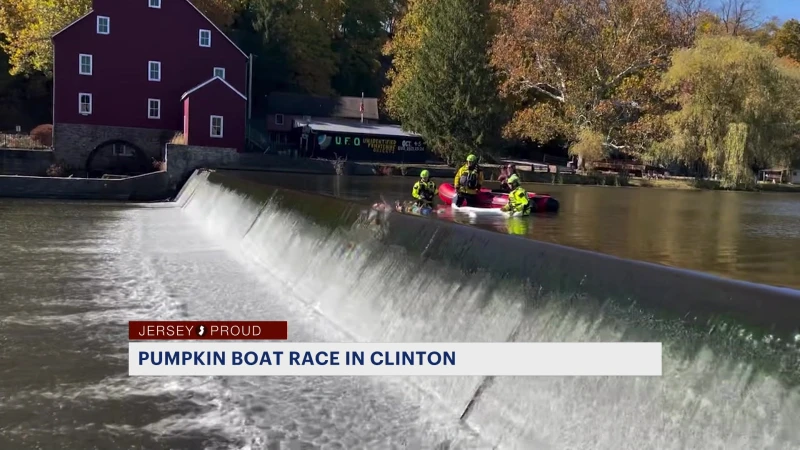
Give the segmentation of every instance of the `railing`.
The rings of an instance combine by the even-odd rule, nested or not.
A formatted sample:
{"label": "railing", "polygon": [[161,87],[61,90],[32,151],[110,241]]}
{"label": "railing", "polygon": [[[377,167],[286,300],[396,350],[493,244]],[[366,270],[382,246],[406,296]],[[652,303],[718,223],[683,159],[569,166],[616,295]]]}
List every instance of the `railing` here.
{"label": "railing", "polygon": [[25,149],[46,150],[50,149],[49,147],[44,145],[36,138],[26,134],[22,134],[0,133],[0,148],[15,149]]}

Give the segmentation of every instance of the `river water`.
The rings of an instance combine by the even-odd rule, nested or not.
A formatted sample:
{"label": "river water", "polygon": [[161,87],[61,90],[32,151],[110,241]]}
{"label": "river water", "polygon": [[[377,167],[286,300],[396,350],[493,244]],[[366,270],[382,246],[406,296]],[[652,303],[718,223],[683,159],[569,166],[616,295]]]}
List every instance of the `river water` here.
{"label": "river water", "polygon": [[[735,335],[694,330],[627,310],[599,317],[597,311],[563,305],[525,309],[524,294],[511,286],[497,290],[461,280],[446,269],[433,268],[371,237],[374,230],[330,225],[342,220],[335,209],[322,222],[274,204],[261,205],[240,181],[265,175],[240,173],[197,180],[178,203],[128,205],[0,200],[0,341],[0,449],[240,449],[447,448],[594,449],[795,449],[800,447],[800,392],[797,387],[797,346],[746,341]],[[632,340],[646,336],[665,341],[664,378],[507,378],[497,379],[463,421],[460,417],[481,381],[464,377],[407,379],[365,378],[152,378],[127,376],[127,321],[140,319],[239,320],[246,318],[289,320],[291,341],[499,341],[514,333],[520,341],[559,341]],[[793,196],[546,186],[562,203],[561,213],[532,219],[525,233],[538,238],[768,283],[798,286],[798,203]],[[347,197],[358,203],[404,197],[410,180],[281,176],[271,174],[269,181],[301,189]],[[475,224],[505,233],[502,223],[489,221]]]}
{"label": "river water", "polygon": [[[559,214],[537,216],[531,219],[509,221],[501,217],[481,216],[475,219],[449,214],[442,218],[454,220],[493,230],[610,254],[617,256],[707,272],[722,276],[773,285],[800,288],[800,196],[793,193],[759,193],[675,190],[644,188],[532,184],[524,186],[530,192],[549,193],[561,202]],[[238,177],[273,183],[294,189],[325,193],[358,201],[373,201],[381,194],[386,200],[409,199],[414,179],[409,177],[341,177],[329,176],[299,177],[294,175],[241,172]],[[453,180],[436,179],[437,184]]]}

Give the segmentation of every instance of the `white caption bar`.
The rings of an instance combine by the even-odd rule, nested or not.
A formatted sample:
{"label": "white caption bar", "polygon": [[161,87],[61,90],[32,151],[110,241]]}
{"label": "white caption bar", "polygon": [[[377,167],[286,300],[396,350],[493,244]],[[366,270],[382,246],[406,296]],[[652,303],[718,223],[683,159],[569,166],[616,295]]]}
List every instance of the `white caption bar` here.
{"label": "white caption bar", "polygon": [[662,376],[662,343],[308,343],[198,342],[161,341],[157,342],[130,342],[129,347],[129,375],[134,376]]}

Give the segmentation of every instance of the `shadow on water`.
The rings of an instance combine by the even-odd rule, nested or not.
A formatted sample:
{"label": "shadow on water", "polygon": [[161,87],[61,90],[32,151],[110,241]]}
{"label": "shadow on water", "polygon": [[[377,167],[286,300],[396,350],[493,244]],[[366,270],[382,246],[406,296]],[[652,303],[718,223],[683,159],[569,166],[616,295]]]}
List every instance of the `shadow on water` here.
{"label": "shadow on water", "polygon": [[[729,282],[688,276],[666,268],[641,269],[626,262],[585,255],[588,262],[575,265],[572,275],[559,271],[570,258],[549,258],[565,250],[512,237],[477,232],[469,228],[394,213],[365,220],[364,204],[266,186],[225,172],[194,176],[178,200],[187,214],[204,223],[213,234],[240,242],[240,251],[276,278],[285,281],[293,293],[359,341],[487,342],[498,341],[664,341],[664,377],[499,378],[485,388],[484,380],[472,377],[418,377],[409,381],[440,399],[457,417],[498,444],[512,448],[676,449],[691,448],[798,448],[800,436],[794,422],[800,414],[800,355],[790,325],[798,320],[797,309],[785,309],[780,330],[768,331],[769,297],[785,302],[797,295]],[[655,277],[650,295],[629,295],[618,279],[635,276],[637,269],[650,276],[658,271],[687,297],[681,279],[700,287],[692,298],[673,298]],[[747,324],[747,310],[753,305],[730,304],[737,321],[723,316],[724,303],[718,298],[748,296],[751,292],[764,294],[750,299],[765,310],[752,317],[758,326]],[[609,282],[580,274],[608,270]]]}

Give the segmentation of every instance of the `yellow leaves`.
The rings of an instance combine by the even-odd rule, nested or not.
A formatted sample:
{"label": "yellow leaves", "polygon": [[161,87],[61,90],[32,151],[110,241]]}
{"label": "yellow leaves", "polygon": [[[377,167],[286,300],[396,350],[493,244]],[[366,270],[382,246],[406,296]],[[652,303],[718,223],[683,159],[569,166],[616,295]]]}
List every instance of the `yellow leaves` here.
{"label": "yellow leaves", "polygon": [[387,76],[389,83],[384,90],[386,108],[389,115],[398,120],[402,112],[402,100],[405,87],[416,71],[421,69],[416,58],[417,54],[427,30],[427,13],[433,0],[408,0],[406,14],[399,20],[394,37],[385,44],[383,51],[385,55],[392,57],[392,68],[388,71]]}
{"label": "yellow leaves", "polygon": [[701,159],[710,167],[718,168],[723,179],[730,185],[747,184],[751,178],[750,166],[756,164],[771,165],[783,160],[797,131],[797,119],[800,115],[800,104],[793,93],[799,88],[800,71],[778,59],[767,49],[739,38],[718,36],[700,38],[694,48],[679,51],[674,56],[672,65],[664,77],[666,87],[690,87],[689,93],[675,97],[681,108],[667,116],[675,157]]}
{"label": "yellow leaves", "polygon": [[503,133],[506,138],[527,138],[537,142],[548,142],[562,136],[569,137],[571,134],[571,126],[563,117],[563,113],[560,108],[549,102],[535,104],[530,107],[520,109],[515,112],[512,119],[504,128]]}
{"label": "yellow leaves", "polygon": [[52,70],[52,49],[51,36],[72,22],[88,12],[91,7],[91,0],[3,0],[0,4],[0,34],[6,35],[6,42],[2,45],[3,49],[8,55],[12,74],[35,71],[40,71],[50,74]]}
{"label": "yellow leaves", "polygon": [[605,137],[603,134],[587,128],[582,128],[577,135],[576,142],[570,147],[569,151],[571,155],[578,156],[588,161],[597,161],[603,159],[606,154],[604,149]]}

